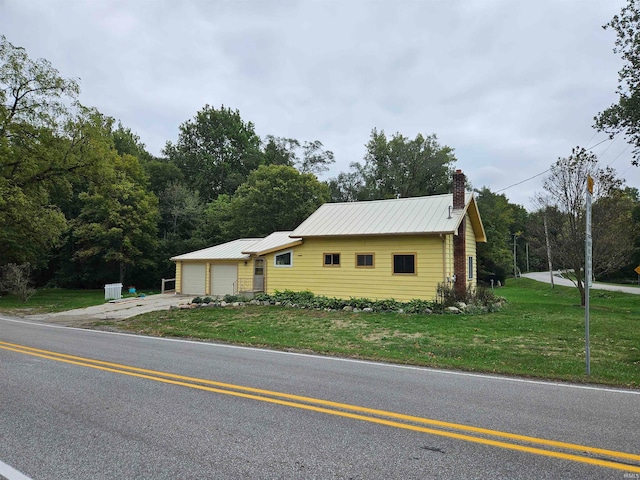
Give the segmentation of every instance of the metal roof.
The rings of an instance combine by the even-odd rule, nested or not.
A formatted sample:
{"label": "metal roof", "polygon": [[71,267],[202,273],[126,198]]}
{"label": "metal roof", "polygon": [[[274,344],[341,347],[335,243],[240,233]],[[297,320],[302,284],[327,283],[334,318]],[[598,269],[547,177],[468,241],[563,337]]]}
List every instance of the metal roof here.
{"label": "metal roof", "polygon": [[241,260],[249,258],[249,254],[244,254],[243,251],[249,248],[253,244],[262,240],[261,238],[249,238],[245,239],[240,239],[199,250],[170,258],[172,261],[195,260]]}
{"label": "metal roof", "polygon": [[437,233],[452,233],[456,231],[473,198],[472,194],[466,193],[465,209],[452,209],[453,194],[383,200],[339,203],[325,203],[291,233],[291,237],[298,238],[320,236],[414,234]]}
{"label": "metal roof", "polygon": [[290,237],[291,231],[280,231],[278,232],[274,232],[259,241],[254,243],[246,248],[243,253],[249,254],[264,255],[268,253],[297,245],[301,243],[302,239],[293,239]]}

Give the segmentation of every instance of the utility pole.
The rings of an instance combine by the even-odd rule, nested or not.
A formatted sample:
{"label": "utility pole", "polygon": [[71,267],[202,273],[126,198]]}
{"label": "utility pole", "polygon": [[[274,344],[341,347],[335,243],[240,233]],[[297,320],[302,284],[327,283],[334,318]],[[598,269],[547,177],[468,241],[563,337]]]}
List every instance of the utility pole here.
{"label": "utility pole", "polygon": [[554,280],[552,264],[551,255],[551,250],[548,231],[547,220],[546,213],[543,217],[545,236],[546,246],[548,261],[548,265],[550,277],[552,288],[554,288]]}
{"label": "utility pole", "polygon": [[517,278],[517,270],[516,251],[516,243],[517,233],[514,233],[513,236],[514,237],[513,244],[513,272],[514,278]]}

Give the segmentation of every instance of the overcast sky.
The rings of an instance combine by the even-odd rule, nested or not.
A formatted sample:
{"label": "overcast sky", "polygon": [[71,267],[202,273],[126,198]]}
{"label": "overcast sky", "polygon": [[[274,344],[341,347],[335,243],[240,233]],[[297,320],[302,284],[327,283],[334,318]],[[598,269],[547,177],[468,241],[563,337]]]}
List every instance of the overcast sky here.
{"label": "overcast sky", "polygon": [[[623,138],[610,141],[592,128],[593,116],[616,101],[617,74],[622,62],[612,51],[616,35],[601,28],[626,2],[622,0],[419,0],[322,1],[86,0],[0,0],[0,31],[13,45],[25,47],[32,58],[47,58],[64,76],[81,79],[81,102],[119,120],[137,134],[150,152],[158,156],[167,141],[176,142],[180,124],[193,117],[205,104],[237,108],[244,120],[253,122],[258,134],[319,141],[335,153],[336,163],[327,177],[349,169],[350,162],[362,161],[372,128],[413,138],[419,133],[437,135],[440,143],[454,148],[459,167],[475,187],[487,186],[496,192],[545,171],[559,157],[568,156],[574,146],[594,147],[603,167],[611,164],[630,186],[640,187],[640,169],[630,166],[631,152]],[[510,201],[532,209],[531,198],[541,187],[544,175],[503,191]]]}

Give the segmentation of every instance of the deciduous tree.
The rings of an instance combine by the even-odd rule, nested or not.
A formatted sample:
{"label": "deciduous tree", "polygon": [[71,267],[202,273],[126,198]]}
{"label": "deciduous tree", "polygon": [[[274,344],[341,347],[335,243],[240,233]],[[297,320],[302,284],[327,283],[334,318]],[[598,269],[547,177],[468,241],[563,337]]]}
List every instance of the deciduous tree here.
{"label": "deciduous tree", "polygon": [[252,173],[244,184],[239,187],[231,202],[232,228],[235,237],[242,237],[263,236],[278,230],[290,230],[296,227],[322,204],[329,200],[329,190],[326,184],[319,181],[312,173],[301,173],[294,168],[286,166],[270,165],[272,166],[262,166]]}
{"label": "deciduous tree", "polygon": [[624,220],[632,214],[620,201],[622,181],[615,176],[615,171],[609,167],[599,168],[596,155],[576,146],[568,158],[560,158],[552,165],[550,174],[544,181],[543,185],[545,192],[538,195],[538,201],[542,209],[555,210],[559,213],[548,220],[556,220],[548,226],[553,232],[550,239],[554,262],[561,269],[568,271],[580,293],[582,306],[585,298],[584,280],[586,188],[588,175],[594,179],[595,187],[593,198],[592,222],[593,246],[593,273],[597,276],[618,267],[629,258],[633,244],[629,226]]}
{"label": "deciduous tree", "polygon": [[181,125],[177,144],[168,142],[163,153],[182,171],[185,180],[193,189],[198,191],[205,204],[221,194],[233,194],[238,186],[246,180],[250,172],[257,168],[261,161],[260,139],[255,132],[253,123],[243,121],[238,110],[222,107],[218,110],[207,105],[192,118]]}
{"label": "deciduous tree", "polygon": [[[351,173],[331,181],[334,190],[333,197],[341,197],[351,199],[355,197],[359,200],[422,196],[447,193],[450,189],[455,157],[451,148],[439,144],[435,135],[424,136],[419,133],[413,140],[396,132],[389,140],[384,132],[374,129],[366,146],[365,164],[351,163]],[[362,185],[361,189],[355,196],[352,187]],[[347,188],[341,192],[339,188]]]}
{"label": "deciduous tree", "polygon": [[617,36],[613,52],[620,55],[624,63],[618,75],[618,102],[606,109],[595,117],[595,127],[610,134],[612,138],[616,134],[624,134],[634,147],[632,163],[637,166],[640,154],[640,3],[636,0],[628,0],[627,5],[622,8],[620,13],[602,28],[613,30]]}
{"label": "deciduous tree", "polygon": [[[158,202],[156,196],[145,189],[146,178],[137,158],[126,154],[122,157],[112,152],[112,171],[106,175],[103,182],[92,184],[88,191],[80,194],[79,198],[82,203],[82,211],[74,223],[73,234],[76,246],[75,260],[88,266],[106,264],[107,268],[95,269],[92,278],[94,283],[113,281],[113,275],[117,275],[120,282],[124,282],[126,269],[134,265],[139,268],[149,262],[157,242]],[[102,272],[105,277],[99,278],[98,272]]]}

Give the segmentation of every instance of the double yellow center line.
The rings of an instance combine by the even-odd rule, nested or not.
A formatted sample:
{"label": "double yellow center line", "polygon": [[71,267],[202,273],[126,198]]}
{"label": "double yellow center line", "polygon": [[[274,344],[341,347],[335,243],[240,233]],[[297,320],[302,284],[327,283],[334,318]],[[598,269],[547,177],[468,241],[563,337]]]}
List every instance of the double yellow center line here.
{"label": "double yellow center line", "polygon": [[66,363],[195,389],[259,401],[353,419],[408,430],[512,450],[631,472],[640,472],[640,455],[533,437],[398,413],[291,394],[156,371],[49,351],[0,341],[0,348],[15,352]]}

